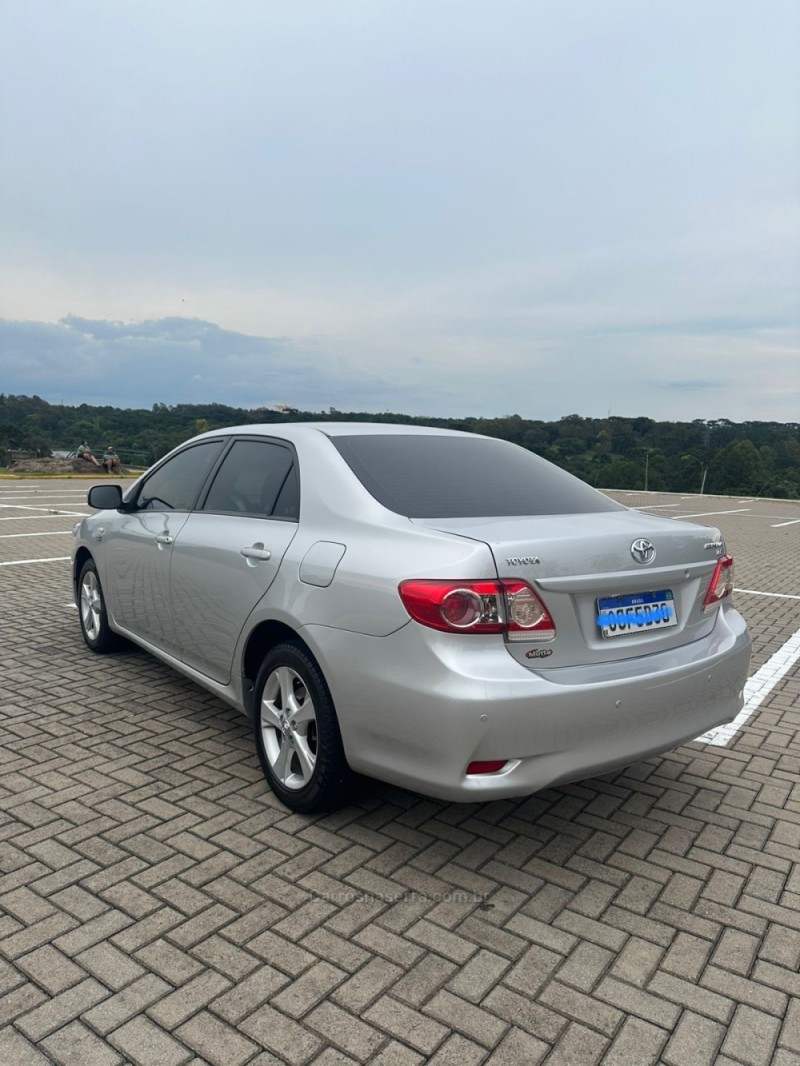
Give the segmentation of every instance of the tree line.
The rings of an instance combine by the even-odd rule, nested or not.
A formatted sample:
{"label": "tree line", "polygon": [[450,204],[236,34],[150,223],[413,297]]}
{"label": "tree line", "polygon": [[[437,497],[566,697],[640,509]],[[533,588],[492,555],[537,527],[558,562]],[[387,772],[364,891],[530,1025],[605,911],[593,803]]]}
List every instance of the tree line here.
{"label": "tree line", "polygon": [[497,418],[424,418],[395,413],[342,412],[330,407],[327,412],[283,411],[235,408],[219,404],[154,404],[150,410],[87,405],[71,406],[51,404],[41,398],[0,394],[0,455],[9,450],[28,450],[40,456],[73,449],[85,438],[99,451],[112,442],[126,464],[147,466],[196,433],[232,425],[297,421],[371,421],[426,425],[483,434],[517,443],[600,488],[755,495],[800,499],[800,423],[733,422],[726,419],[662,422],[643,417],[586,418],[573,413],[554,421],[527,419],[515,414]]}

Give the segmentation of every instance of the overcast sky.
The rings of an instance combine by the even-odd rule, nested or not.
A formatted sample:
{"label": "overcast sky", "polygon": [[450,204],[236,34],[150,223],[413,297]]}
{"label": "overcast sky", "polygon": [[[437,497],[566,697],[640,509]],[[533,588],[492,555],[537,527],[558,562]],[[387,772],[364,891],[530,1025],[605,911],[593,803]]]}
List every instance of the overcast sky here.
{"label": "overcast sky", "polygon": [[185,401],[459,415],[644,415],[665,419],[800,420],[800,62],[800,2],[788,0],[190,0],[4,0],[0,8],[2,139],[0,217],[0,392],[40,395],[54,402],[144,406]]}

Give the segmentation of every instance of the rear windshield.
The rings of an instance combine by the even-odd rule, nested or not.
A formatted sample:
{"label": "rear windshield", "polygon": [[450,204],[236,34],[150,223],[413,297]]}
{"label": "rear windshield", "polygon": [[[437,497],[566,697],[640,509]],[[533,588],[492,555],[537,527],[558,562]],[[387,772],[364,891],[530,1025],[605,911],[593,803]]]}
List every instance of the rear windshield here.
{"label": "rear windshield", "polygon": [[330,439],[365,488],[386,508],[410,518],[464,518],[596,513],[624,508],[573,476],[521,447],[502,441],[482,437],[386,434],[374,435],[335,436]]}

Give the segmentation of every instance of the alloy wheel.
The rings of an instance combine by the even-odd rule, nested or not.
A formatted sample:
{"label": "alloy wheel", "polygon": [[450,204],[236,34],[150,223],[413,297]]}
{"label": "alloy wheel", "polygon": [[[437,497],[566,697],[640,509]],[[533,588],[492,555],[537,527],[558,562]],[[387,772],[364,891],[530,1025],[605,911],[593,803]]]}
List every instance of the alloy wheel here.
{"label": "alloy wheel", "polygon": [[261,728],[265,755],[275,776],[285,788],[296,791],[308,785],[315,771],[318,746],[318,732],[316,712],[312,698],[300,674],[290,667],[284,665],[276,668],[269,675],[264,685],[261,704]]}
{"label": "alloy wheel", "polygon": [[92,641],[97,640],[100,634],[102,619],[102,598],[97,577],[93,570],[87,570],[82,579],[80,595],[80,609],[83,626],[87,636]]}

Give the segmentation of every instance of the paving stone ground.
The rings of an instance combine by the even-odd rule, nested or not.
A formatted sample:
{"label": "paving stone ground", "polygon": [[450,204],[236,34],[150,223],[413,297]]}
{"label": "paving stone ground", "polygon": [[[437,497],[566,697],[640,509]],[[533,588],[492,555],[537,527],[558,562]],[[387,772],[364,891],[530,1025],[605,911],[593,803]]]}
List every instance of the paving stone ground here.
{"label": "paving stone ground", "polygon": [[[290,815],[271,795],[260,776],[246,719],[138,650],[101,658],[85,649],[71,602],[68,530],[84,508],[85,483],[0,481],[0,561],[21,563],[0,568],[0,1064],[257,1066],[318,1064],[619,1066],[800,1063],[800,669],[795,665],[726,748],[693,743],[609,775],[521,799],[481,805],[449,805],[378,784],[336,815]],[[738,603],[753,630],[756,670],[800,627],[800,591],[800,523],[797,503],[619,494],[622,501],[667,515],[725,511],[695,520],[720,525],[737,560]]]}

